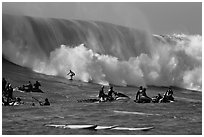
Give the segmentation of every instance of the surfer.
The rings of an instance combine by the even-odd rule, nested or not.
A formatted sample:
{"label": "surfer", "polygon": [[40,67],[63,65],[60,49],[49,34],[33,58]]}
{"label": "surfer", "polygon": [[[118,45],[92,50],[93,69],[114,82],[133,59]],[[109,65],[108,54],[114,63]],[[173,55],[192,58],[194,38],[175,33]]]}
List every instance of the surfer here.
{"label": "surfer", "polygon": [[50,103],[48,99],[46,98],[44,103],[40,102],[40,105],[43,106],[50,106]]}
{"label": "surfer", "polygon": [[20,105],[25,103],[21,100],[21,98],[20,97],[16,97],[14,101],[15,102],[14,105]]}
{"label": "surfer", "polygon": [[136,92],[136,96],[135,101],[139,102],[138,101],[139,99],[139,95],[142,94],[143,87],[141,85],[140,87],[137,93]]}
{"label": "surfer", "polygon": [[112,86],[111,85],[108,91],[108,100],[110,101],[114,100],[113,96],[113,92],[115,95],[115,91],[114,91]]}
{"label": "surfer", "polygon": [[[43,102],[39,100],[34,97],[31,98],[35,99],[38,103],[39,102],[40,105],[43,106],[49,106],[50,104],[49,100],[48,99],[47,97],[45,100],[45,102]],[[32,103],[33,106],[36,104]]]}
{"label": "surfer", "polygon": [[75,76],[75,74],[71,69],[67,75],[70,75],[71,79],[70,77],[70,80],[73,80],[73,76]]}
{"label": "surfer", "polygon": [[12,101],[13,97],[13,89],[10,83],[8,83],[7,91],[6,91],[8,95],[8,99],[11,99]]}
{"label": "surfer", "polygon": [[[26,85],[23,85],[23,89],[24,89],[28,92],[32,92],[33,86],[31,82],[29,81],[30,82]],[[24,88],[27,87],[27,89]]]}
{"label": "surfer", "polygon": [[167,96],[168,100],[174,101],[173,92],[173,91],[169,86],[169,89],[167,91]]}
{"label": "surfer", "polygon": [[160,103],[164,103],[174,101],[173,92],[173,91],[170,87],[165,93],[161,99],[159,101]]}
{"label": "surfer", "polygon": [[18,105],[17,102],[17,100],[15,99],[11,99],[8,97],[2,97],[2,105],[5,106],[9,106]]}
{"label": "surfer", "polygon": [[104,92],[104,86],[101,86],[101,88],[99,92],[99,96],[97,97],[99,97],[99,101],[105,101],[106,100],[106,96]]}
{"label": "surfer", "polygon": [[39,90],[39,88],[41,85],[37,80],[36,83],[34,85],[34,89]]}
{"label": "surfer", "polygon": [[147,96],[146,92],[146,88],[143,88],[141,85],[136,95],[136,97],[135,101],[138,103],[150,103],[152,99],[151,98]]}
{"label": "surfer", "polygon": [[2,78],[2,85],[3,95],[5,93],[7,82],[5,78]]}
{"label": "surfer", "polygon": [[2,98],[2,105],[5,106],[9,106],[9,101],[7,97],[6,100],[7,100],[6,102],[3,96]]}
{"label": "surfer", "polygon": [[2,105],[5,106],[13,106],[15,102],[16,101],[12,101],[10,102],[8,97],[5,102],[4,98],[2,98]]}

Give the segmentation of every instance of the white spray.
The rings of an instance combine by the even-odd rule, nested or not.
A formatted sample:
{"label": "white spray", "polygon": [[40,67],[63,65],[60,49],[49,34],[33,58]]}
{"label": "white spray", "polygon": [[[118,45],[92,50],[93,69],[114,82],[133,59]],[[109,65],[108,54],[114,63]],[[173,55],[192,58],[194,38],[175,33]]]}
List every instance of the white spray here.
{"label": "white spray", "polygon": [[[139,85],[147,86],[145,85],[168,86],[176,86],[196,90],[202,90],[202,54],[201,47],[202,43],[201,36],[197,35],[196,36],[188,35],[178,35],[174,34],[174,35],[164,37],[160,36],[154,36],[159,38],[161,42],[154,42],[155,46],[151,54],[151,55],[146,54],[142,53],[138,56],[129,58],[129,60],[120,60],[116,57],[108,55],[102,55],[93,52],[93,50],[87,48],[82,44],[76,47],[72,48],[69,46],[63,45],[59,48],[50,53],[49,59],[45,61],[37,62],[34,66],[34,71],[42,73],[49,75],[56,75],[64,77],[68,77],[66,75],[70,68],[72,70],[76,73],[75,79],[80,80],[86,82],[90,81],[96,83],[107,85],[110,84],[121,85],[125,86],[128,85],[141,86]],[[169,42],[169,38],[171,41]]]}

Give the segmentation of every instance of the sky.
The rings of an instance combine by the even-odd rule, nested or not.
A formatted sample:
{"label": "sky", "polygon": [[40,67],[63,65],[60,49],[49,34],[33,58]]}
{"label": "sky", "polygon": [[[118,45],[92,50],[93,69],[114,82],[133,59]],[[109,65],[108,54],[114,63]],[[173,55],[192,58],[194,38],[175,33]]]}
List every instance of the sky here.
{"label": "sky", "polygon": [[172,3],[164,2],[129,2],[127,3],[123,2],[115,3],[117,2],[109,3],[111,2],[95,3],[81,3],[61,2],[47,3],[49,2],[41,3],[43,2],[33,3],[29,2],[25,3],[18,3],[4,2],[2,5],[2,13],[23,15],[27,15],[31,16],[47,18],[49,17],[56,18],[71,19],[90,20],[107,22],[111,23],[125,26],[133,28],[138,28],[146,30],[154,34],[168,34],[177,33],[194,34],[198,34],[202,35],[202,3],[196,2],[179,2],[181,3],[176,2]]}

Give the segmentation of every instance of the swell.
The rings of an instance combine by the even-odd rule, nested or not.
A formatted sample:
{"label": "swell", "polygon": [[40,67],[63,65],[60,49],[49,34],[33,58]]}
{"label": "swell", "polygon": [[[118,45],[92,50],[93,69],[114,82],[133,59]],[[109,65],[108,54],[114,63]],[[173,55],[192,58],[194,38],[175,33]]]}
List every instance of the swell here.
{"label": "swell", "polygon": [[146,32],[139,30],[134,30],[120,26],[107,23],[90,21],[69,20],[57,19],[52,19],[36,18],[25,16],[17,16],[7,15],[3,14],[3,43],[9,41],[22,47],[28,47],[34,50],[33,48],[38,49],[38,51],[42,52],[49,56],[50,52],[58,47],[63,44],[65,45],[74,46],[84,43],[86,44],[87,48],[91,49],[95,52],[102,54],[106,54],[111,55],[118,57],[122,59],[128,59],[132,56],[138,55],[142,52],[149,52],[147,36]]}
{"label": "swell", "polygon": [[103,22],[74,20],[69,20],[46,18],[37,18],[25,16],[16,16],[3,14],[2,19],[2,48],[3,56],[18,65],[31,68],[33,71],[49,75],[53,75],[65,77],[68,70],[72,68],[76,73],[75,79],[87,82],[89,81],[101,84],[132,85],[137,86],[141,85],[170,86],[174,86],[191,89],[201,90],[202,86],[202,79],[201,75],[202,71],[202,40],[200,35],[187,35],[183,34],[163,35],[153,35],[149,34],[145,31],[121,26]]}

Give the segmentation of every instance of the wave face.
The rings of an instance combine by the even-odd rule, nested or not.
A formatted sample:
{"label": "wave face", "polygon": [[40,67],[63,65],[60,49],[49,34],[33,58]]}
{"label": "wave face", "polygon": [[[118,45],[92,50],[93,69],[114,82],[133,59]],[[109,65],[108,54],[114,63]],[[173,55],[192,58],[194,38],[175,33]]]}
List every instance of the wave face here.
{"label": "wave face", "polygon": [[70,69],[76,72],[75,79],[87,82],[92,82],[106,85],[111,84],[127,86],[125,85],[141,86],[151,85],[160,86],[174,86],[196,90],[202,90],[202,40],[200,35],[179,35],[177,34],[161,36],[163,35],[150,35],[146,32],[141,30],[124,27],[108,23],[100,22],[88,21],[72,20],[54,19],[34,18],[26,16],[16,16],[3,14],[2,19],[2,48],[3,56],[12,62],[22,66],[31,68],[33,71],[45,74],[66,77],[68,78],[67,73]]}

